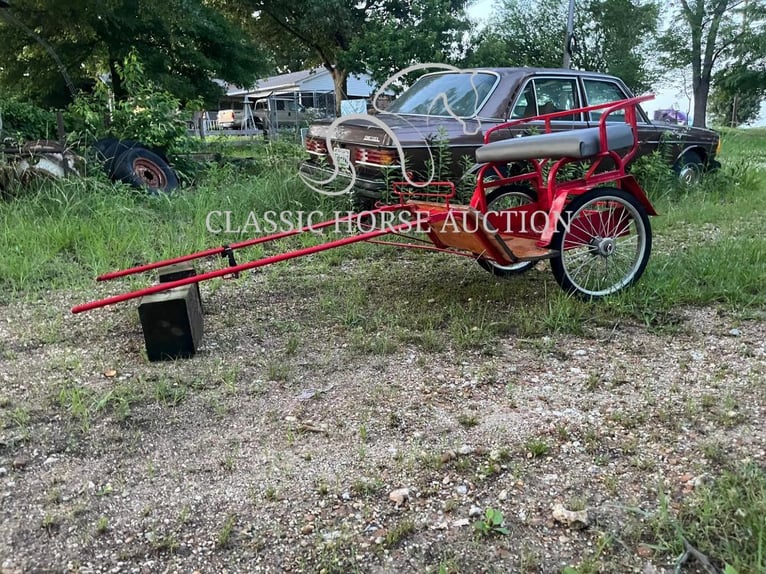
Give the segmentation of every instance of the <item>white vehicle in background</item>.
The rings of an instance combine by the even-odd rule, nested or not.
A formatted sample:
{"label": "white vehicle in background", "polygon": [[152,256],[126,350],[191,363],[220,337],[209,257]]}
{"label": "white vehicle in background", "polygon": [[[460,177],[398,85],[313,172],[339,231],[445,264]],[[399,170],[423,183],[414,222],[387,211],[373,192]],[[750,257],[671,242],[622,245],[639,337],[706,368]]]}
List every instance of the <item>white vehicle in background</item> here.
{"label": "white vehicle in background", "polygon": [[271,97],[258,100],[253,104],[245,103],[241,109],[225,109],[217,111],[217,123],[219,128],[226,129],[247,129],[266,130],[300,126],[304,121],[315,119],[306,114],[308,110],[292,98]]}

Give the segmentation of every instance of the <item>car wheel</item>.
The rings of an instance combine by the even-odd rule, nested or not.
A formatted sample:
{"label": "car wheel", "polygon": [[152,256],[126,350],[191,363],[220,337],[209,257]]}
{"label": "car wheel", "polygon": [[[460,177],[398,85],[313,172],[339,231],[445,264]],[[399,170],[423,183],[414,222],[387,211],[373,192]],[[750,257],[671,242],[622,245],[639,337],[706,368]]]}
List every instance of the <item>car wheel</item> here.
{"label": "car wheel", "polygon": [[674,168],[681,182],[687,186],[696,186],[701,182],[704,169],[704,163],[698,152],[693,151],[686,151],[676,163]]}
{"label": "car wheel", "polygon": [[164,192],[170,192],[178,187],[178,179],[175,173],[160,156],[144,148],[134,148],[126,151],[118,158],[113,167],[113,178],[137,188],[147,188],[151,193]]}
{"label": "car wheel", "polygon": [[559,251],[560,255],[551,260],[552,271],[558,283],[565,291],[585,300],[592,300],[616,293],[636,282],[644,272],[651,251],[652,241],[651,228],[645,208],[630,194],[618,189],[598,188],[574,198],[566,207],[560,218],[557,230],[550,245],[551,249]]}
{"label": "car wheel", "polygon": [[[510,185],[495,189],[487,195],[487,212],[496,212],[532,203],[536,201],[535,195],[534,191],[527,187],[518,185]],[[477,263],[484,269],[496,276],[501,277],[508,277],[523,273],[534,267],[537,261],[526,261],[508,265],[502,265],[492,260],[486,259],[477,259]]]}

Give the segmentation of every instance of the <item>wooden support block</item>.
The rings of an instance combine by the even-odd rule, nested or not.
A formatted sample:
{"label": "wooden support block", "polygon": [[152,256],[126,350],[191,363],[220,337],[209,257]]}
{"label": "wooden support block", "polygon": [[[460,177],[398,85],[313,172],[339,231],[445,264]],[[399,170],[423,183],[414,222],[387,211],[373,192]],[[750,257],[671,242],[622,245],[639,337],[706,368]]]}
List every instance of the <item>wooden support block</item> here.
{"label": "wooden support block", "polygon": [[164,292],[157,293],[141,298],[139,302],[139,316],[143,330],[147,353],[150,361],[168,360],[191,357],[195,354],[203,335],[203,319],[198,296],[194,285],[187,285]]}
{"label": "wooden support block", "polygon": [[[197,275],[196,269],[192,263],[187,262],[161,267],[159,270],[158,277],[159,283],[164,283],[171,282]],[[202,305],[202,301],[200,292],[199,283],[195,283],[193,286],[200,305],[200,312],[204,313],[204,309]]]}

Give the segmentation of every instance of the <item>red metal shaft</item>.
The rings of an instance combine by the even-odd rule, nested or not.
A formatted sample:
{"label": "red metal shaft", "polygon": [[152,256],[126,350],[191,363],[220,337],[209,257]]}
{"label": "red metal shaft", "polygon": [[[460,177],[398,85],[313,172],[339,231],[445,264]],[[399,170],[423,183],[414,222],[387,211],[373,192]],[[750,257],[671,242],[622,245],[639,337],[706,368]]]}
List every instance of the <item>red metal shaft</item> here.
{"label": "red metal shaft", "polygon": [[[300,249],[268,257],[262,259],[201,274],[169,282],[159,284],[132,292],[118,295],[73,307],[71,311],[75,314],[141,297],[210,279],[216,278],[251,269],[303,256],[309,255],[329,249],[367,240],[386,234],[403,232],[410,230],[413,225],[410,221],[387,229],[379,229],[310,247]],[[334,223],[340,220],[334,220],[330,223]]]}
{"label": "red metal shaft", "polygon": [[[302,233],[325,228],[334,225],[350,221],[361,216],[375,214],[401,208],[401,206],[386,206],[373,210],[353,214],[340,218],[309,225],[302,228],[282,232],[262,237],[255,238],[228,245],[231,250],[236,250],[281,239]],[[127,269],[107,273],[97,277],[97,281],[104,281],[144,272],[176,264],[212,256],[221,255],[227,249],[222,246],[174,258],[142,265]]]}

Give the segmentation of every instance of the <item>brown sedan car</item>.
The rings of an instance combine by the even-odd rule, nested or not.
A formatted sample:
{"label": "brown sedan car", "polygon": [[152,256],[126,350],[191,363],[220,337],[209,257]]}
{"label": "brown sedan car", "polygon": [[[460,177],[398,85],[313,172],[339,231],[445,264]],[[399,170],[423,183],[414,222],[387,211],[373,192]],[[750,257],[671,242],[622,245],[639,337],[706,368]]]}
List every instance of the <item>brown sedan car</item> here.
{"label": "brown sedan car", "polygon": [[[611,102],[634,96],[619,78],[603,74],[563,69],[500,68],[436,72],[422,76],[384,111],[368,118],[346,118],[329,133],[330,121],[316,123],[310,127],[305,142],[310,157],[301,164],[300,170],[305,179],[315,182],[329,180],[335,170],[326,143],[328,134],[339,168],[336,179],[343,188],[350,182],[349,176],[353,172],[353,193],[358,207],[366,208],[385,195],[388,181],[402,179],[403,171],[420,180],[428,179],[434,165],[448,166],[449,177],[456,182],[476,169],[474,152],[483,142],[484,130],[510,120]],[[718,134],[710,130],[654,122],[640,109],[638,127],[640,144],[638,156],[659,150],[686,183],[697,183],[705,170],[719,166],[715,159],[720,140]],[[567,130],[596,126],[601,112],[592,112],[588,114],[574,113],[552,123],[553,130]],[[501,130],[493,134],[493,140],[529,134],[530,124],[525,124],[522,129]],[[611,114],[615,121],[621,121],[619,114]],[[402,165],[399,147],[403,151],[404,161]]]}

